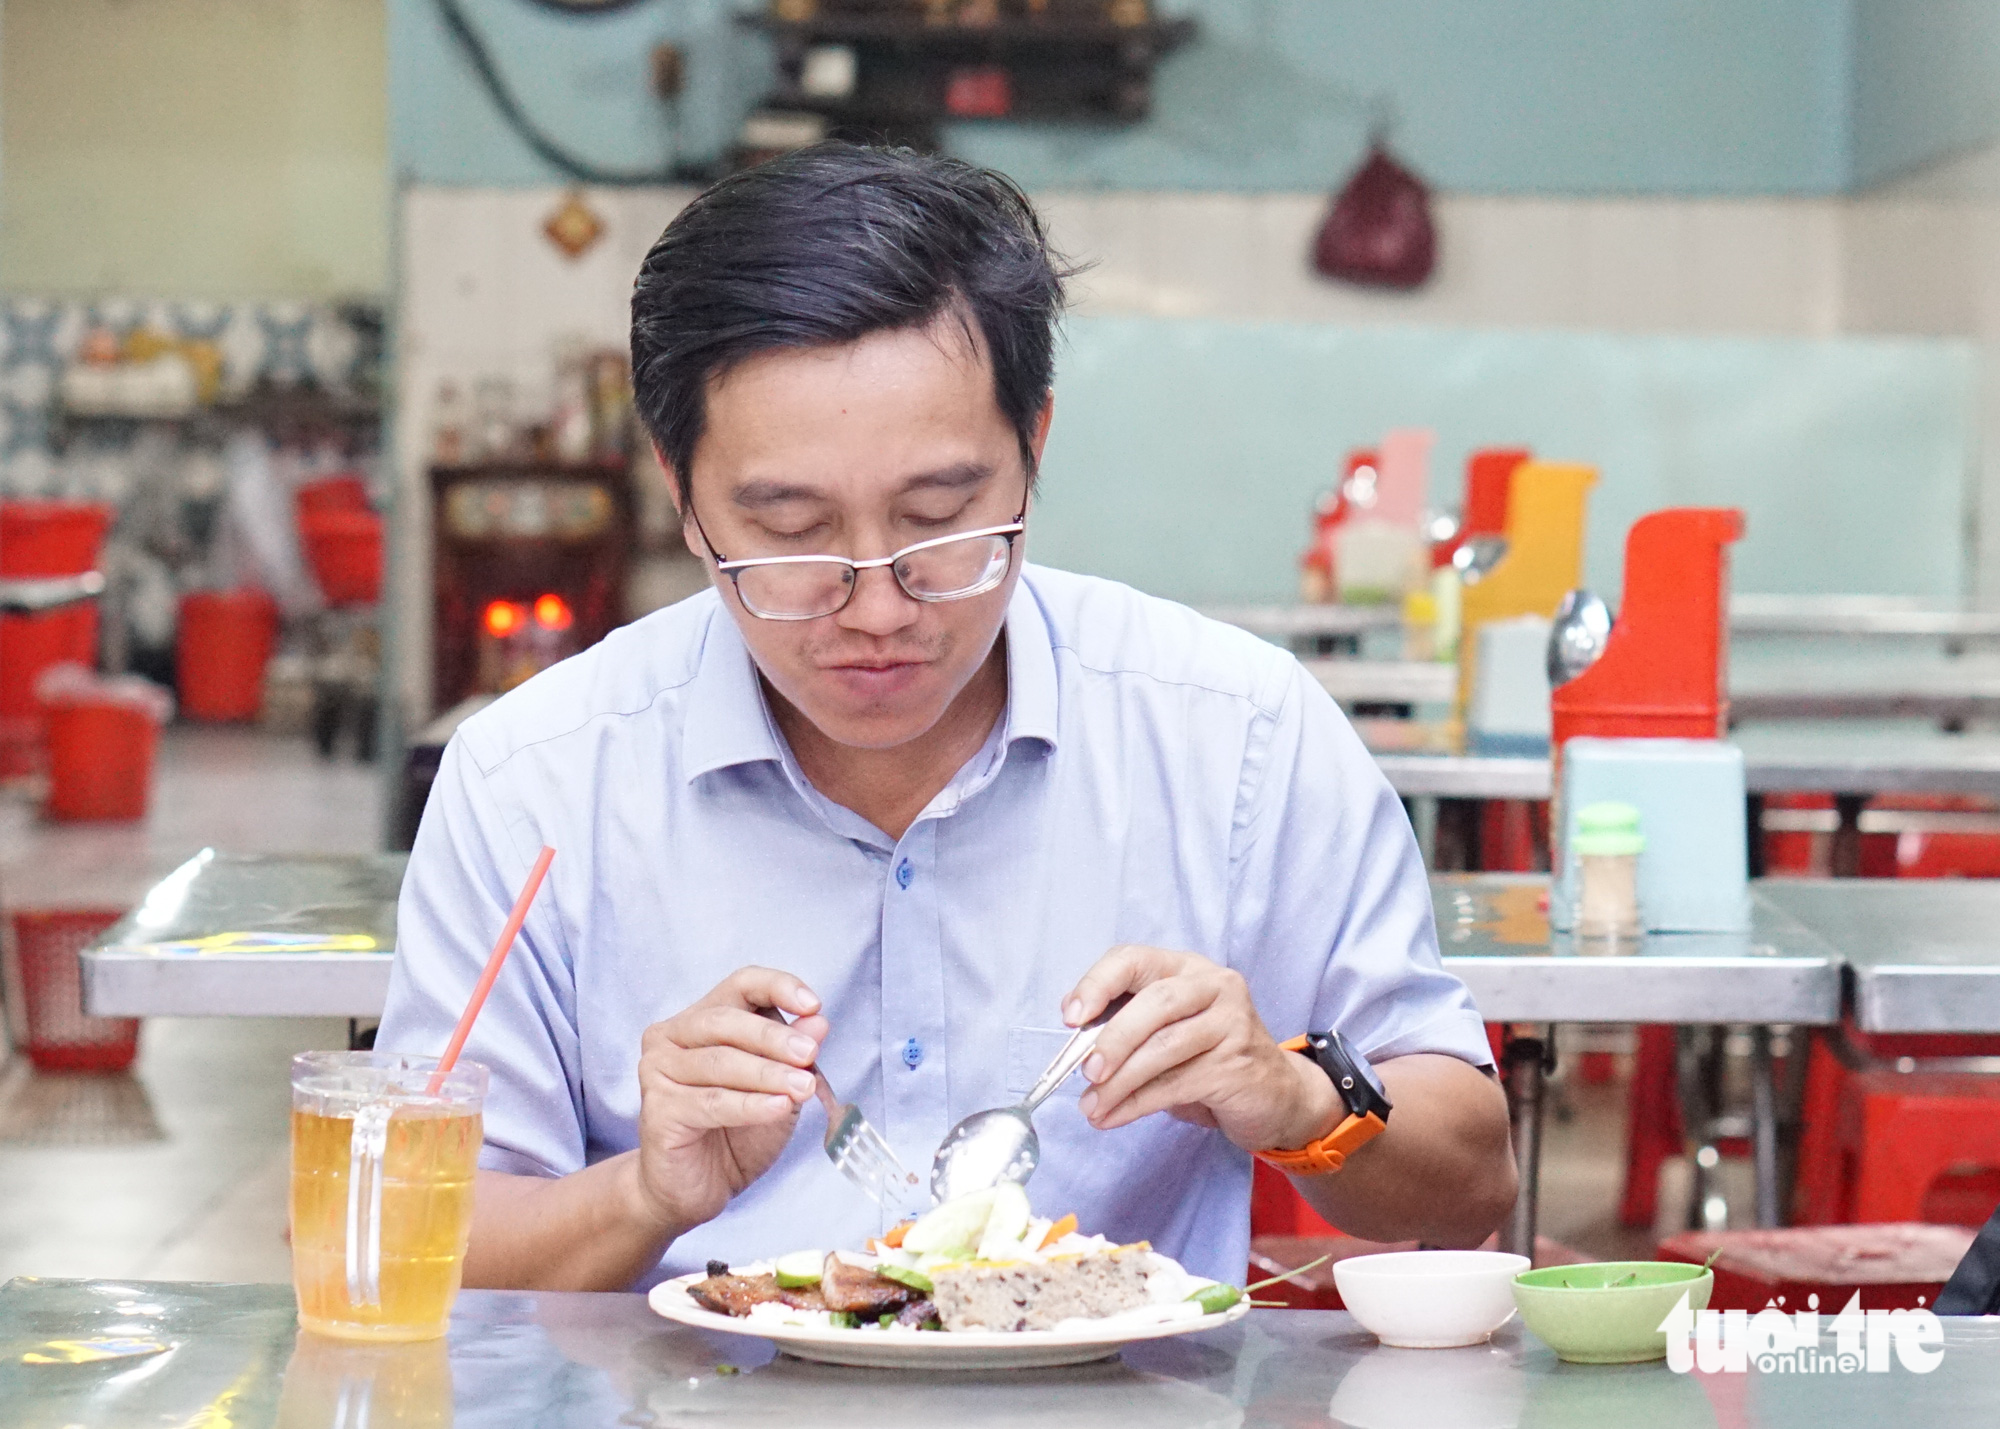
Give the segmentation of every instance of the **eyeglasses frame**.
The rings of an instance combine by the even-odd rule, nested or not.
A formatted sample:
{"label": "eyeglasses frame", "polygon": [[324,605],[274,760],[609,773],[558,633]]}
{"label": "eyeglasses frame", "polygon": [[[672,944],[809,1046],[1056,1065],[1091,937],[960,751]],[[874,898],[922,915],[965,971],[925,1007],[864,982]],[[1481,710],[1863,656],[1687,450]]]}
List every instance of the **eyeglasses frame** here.
{"label": "eyeglasses frame", "polygon": [[[859,561],[832,554],[799,555],[730,559],[717,550],[709,540],[690,499],[687,511],[719,572],[730,577],[739,602],[747,612],[758,619],[791,622],[819,619],[840,613],[853,600],[861,571],[887,567],[906,597],[921,603],[935,604],[976,597],[997,588],[1012,565],[1015,537],[1025,532],[1026,504],[1011,523],[931,538],[905,547],[887,556]],[[810,615],[770,615],[751,606],[743,597],[740,586],[741,571],[780,564],[832,563],[846,566],[855,574],[841,603],[830,610]],[[896,563],[916,552],[960,541],[1005,536],[1008,548],[1008,564],[993,582],[949,595],[926,595],[911,591],[894,568]]]}

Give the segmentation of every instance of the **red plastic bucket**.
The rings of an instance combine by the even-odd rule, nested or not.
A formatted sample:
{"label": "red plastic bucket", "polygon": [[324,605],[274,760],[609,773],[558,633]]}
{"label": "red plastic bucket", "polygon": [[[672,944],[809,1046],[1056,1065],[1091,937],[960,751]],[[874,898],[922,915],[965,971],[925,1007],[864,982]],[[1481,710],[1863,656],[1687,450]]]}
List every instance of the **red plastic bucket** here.
{"label": "red plastic bucket", "polygon": [[370,510],[367,487],[363,478],[355,473],[340,473],[302,484],[295,492],[295,509],[301,517],[311,512],[334,511],[366,512]]}
{"label": "red plastic bucket", "polygon": [[47,709],[45,735],[49,761],[50,785],[44,812],[48,818],[67,821],[130,821],[144,818],[148,808],[153,761],[157,742],[157,724],[150,713],[129,704],[109,700],[58,704]]}
{"label": "red plastic bucket", "polygon": [[[33,694],[37,678],[48,665],[69,661],[95,666],[99,618],[95,602],[84,603],[36,615],[0,615],[0,778],[29,773],[39,764],[40,714]],[[111,507],[98,504],[49,501],[0,501],[0,576],[11,578],[59,577],[83,573],[95,568],[101,543],[115,515]]]}
{"label": "red plastic bucket", "polygon": [[6,979],[10,999],[18,999],[16,1031],[33,1066],[42,1071],[120,1072],[128,1068],[136,1057],[139,1019],[87,1017],[82,1011],[80,951],[123,915],[117,910],[23,910],[13,913],[15,975]]}
{"label": "red plastic bucket", "polygon": [[298,520],[306,557],[328,605],[374,604],[379,596],[383,567],[383,518],[370,511],[323,509],[301,512]]}
{"label": "red plastic bucket", "polygon": [[33,716],[37,710],[33,688],[42,671],[55,663],[73,662],[94,668],[97,662],[98,612],[94,600],[35,615],[0,615],[0,716]]}
{"label": "red plastic bucket", "polygon": [[243,721],[255,719],[261,708],[264,671],[276,636],[277,607],[262,590],[192,592],[181,598],[177,644],[177,680],[180,711],[189,719],[209,721]]}
{"label": "red plastic bucket", "polygon": [[0,576],[33,578],[80,574],[95,567],[100,546],[115,514],[110,505],[50,501],[0,501]]}

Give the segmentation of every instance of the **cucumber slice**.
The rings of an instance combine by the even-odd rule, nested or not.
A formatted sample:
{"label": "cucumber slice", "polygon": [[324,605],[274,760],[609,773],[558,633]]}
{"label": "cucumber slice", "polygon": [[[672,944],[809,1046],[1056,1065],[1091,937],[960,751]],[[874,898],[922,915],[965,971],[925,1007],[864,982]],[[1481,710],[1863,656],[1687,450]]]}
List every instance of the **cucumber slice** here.
{"label": "cucumber slice", "polygon": [[935,1208],[917,1220],[905,1235],[903,1248],[915,1253],[952,1252],[967,1254],[978,1244],[994,1204],[995,1190],[988,1189],[957,1198]]}
{"label": "cucumber slice", "polygon": [[929,1295],[935,1288],[931,1278],[916,1268],[896,1264],[884,1263],[877,1267],[877,1275]]}
{"label": "cucumber slice", "polygon": [[977,1259],[997,1261],[1016,1258],[1024,1251],[1022,1242],[1032,1220],[1030,1204],[1024,1189],[1015,1182],[1002,1182],[993,1188],[993,1203],[981,1236],[977,1254]]}
{"label": "cucumber slice", "polygon": [[795,1252],[779,1257],[774,1264],[775,1282],[782,1288],[803,1288],[819,1284],[822,1279],[826,1257],[824,1252],[813,1250]]}

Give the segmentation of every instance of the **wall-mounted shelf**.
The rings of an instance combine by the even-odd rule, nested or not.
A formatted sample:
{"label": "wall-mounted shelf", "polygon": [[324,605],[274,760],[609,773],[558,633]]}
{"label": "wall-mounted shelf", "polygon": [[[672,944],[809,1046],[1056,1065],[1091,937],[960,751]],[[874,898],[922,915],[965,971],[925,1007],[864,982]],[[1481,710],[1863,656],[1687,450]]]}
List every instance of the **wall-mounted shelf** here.
{"label": "wall-mounted shelf", "polygon": [[[1196,35],[1195,21],[1182,18],[1127,25],[1071,18],[1009,18],[990,25],[932,24],[917,16],[835,15],[791,23],[760,14],[739,16],[737,22],[773,36],[781,82],[765,102],[767,108],[816,113],[828,118],[831,136],[861,140],[884,139],[935,148],[937,124],[949,121],[992,118],[1037,122],[1124,124],[1143,119],[1150,110],[1153,67]],[[853,92],[838,97],[806,94],[801,82],[808,52],[822,45],[844,45],[856,52]],[[947,100],[954,75],[970,69],[1004,70],[1010,92],[1005,112],[963,113]]]}

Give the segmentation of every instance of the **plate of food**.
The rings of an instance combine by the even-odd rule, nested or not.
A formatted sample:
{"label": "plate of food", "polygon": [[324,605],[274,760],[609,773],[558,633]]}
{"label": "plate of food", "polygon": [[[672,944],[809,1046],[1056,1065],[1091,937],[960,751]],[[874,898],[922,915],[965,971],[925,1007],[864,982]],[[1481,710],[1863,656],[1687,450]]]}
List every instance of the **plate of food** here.
{"label": "plate of food", "polygon": [[946,1203],[853,1251],[799,1250],[765,1261],[733,1266],[712,1260],[704,1273],[685,1275],[653,1287],[648,1302],[662,1317],[705,1330],[767,1339],[794,1357],[835,1364],[917,1369],[991,1369],[1067,1365],[1107,1358],[1129,1343],[1205,1331],[1242,1319],[1251,1305],[1240,1288],[1194,1275],[1144,1242],[1122,1244],[1079,1232],[1075,1217],[1037,1218],[1020,1186],[1005,1183]]}

